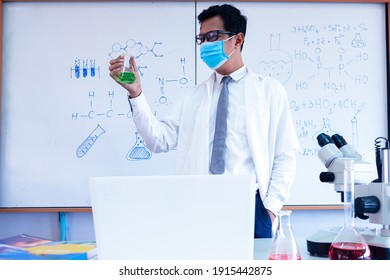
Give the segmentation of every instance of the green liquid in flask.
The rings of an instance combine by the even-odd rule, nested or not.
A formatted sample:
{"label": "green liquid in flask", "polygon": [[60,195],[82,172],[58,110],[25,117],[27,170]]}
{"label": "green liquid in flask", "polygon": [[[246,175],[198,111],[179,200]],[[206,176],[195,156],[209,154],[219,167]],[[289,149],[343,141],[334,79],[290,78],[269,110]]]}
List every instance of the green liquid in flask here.
{"label": "green liquid in flask", "polygon": [[132,72],[123,72],[117,77],[117,81],[124,84],[130,84],[135,82],[136,81],[135,74]]}

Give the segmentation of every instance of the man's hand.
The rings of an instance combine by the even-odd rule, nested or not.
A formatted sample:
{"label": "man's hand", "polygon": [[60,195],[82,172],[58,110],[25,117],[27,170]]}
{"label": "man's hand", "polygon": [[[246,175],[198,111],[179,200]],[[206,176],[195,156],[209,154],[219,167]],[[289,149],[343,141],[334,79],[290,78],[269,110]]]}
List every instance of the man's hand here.
{"label": "man's hand", "polygon": [[123,66],[124,62],[124,55],[121,55],[116,58],[109,61],[110,65],[109,67],[110,75],[114,80],[129,92],[131,98],[137,97],[142,91],[142,87],[141,85],[139,72],[135,62],[135,58],[132,56],[130,59],[130,64],[131,64],[134,71],[136,77],[136,81],[134,83],[130,84],[123,84],[117,81],[117,77],[120,75],[122,66]]}
{"label": "man's hand", "polygon": [[273,223],[276,217],[276,215],[274,213],[267,209],[267,213],[269,214],[272,224]]}

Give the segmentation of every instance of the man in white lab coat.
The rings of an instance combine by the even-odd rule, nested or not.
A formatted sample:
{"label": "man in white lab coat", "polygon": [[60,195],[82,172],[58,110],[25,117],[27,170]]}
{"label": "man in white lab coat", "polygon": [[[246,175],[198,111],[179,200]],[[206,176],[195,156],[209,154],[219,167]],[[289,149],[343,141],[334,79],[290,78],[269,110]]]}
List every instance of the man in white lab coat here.
{"label": "man in white lab coat", "polygon": [[[136,82],[131,84],[121,84],[128,92],[134,122],[146,145],[152,152],[166,152],[174,148],[178,149],[177,174],[212,174],[210,170],[218,100],[222,88],[221,79],[228,75],[233,79],[228,83],[229,93],[225,162],[224,174],[252,174],[258,189],[256,195],[255,238],[272,237],[272,223],[277,213],[289,197],[290,188],[295,176],[296,162],[296,153],[299,147],[286,92],[283,86],[274,79],[257,75],[245,67],[241,54],[246,32],[246,17],[235,7],[226,4],[212,6],[198,14],[201,29],[195,40],[200,46],[201,59],[214,71],[210,78],[191,89],[177,102],[166,116],[159,120],[154,115],[149,106],[143,93],[139,74],[133,56],[131,60],[136,76]],[[110,61],[110,76],[116,80],[123,62],[123,55]]]}

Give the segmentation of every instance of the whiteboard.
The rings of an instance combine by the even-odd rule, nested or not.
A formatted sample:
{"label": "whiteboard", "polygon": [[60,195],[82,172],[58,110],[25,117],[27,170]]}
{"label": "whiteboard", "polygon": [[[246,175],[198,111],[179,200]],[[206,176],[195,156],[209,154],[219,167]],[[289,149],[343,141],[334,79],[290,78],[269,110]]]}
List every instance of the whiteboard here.
{"label": "whiteboard", "polygon": [[126,3],[4,3],[2,116],[0,205],[7,207],[41,207],[90,206],[88,178],[94,176],[172,174],[174,170],[175,151],[164,154],[153,154],[143,145],[132,121],[126,92],[109,77],[109,59],[127,51],[135,56],[142,80],[144,93],[157,116],[163,113],[186,88],[194,85],[195,78],[194,69],[195,60],[194,38],[195,34],[194,3],[187,2],[163,3],[142,2]]}
{"label": "whiteboard", "polygon": [[[3,59],[0,170],[0,207],[57,207],[90,206],[88,178],[92,176],[149,175],[174,174],[176,152],[153,154],[143,145],[132,121],[126,94],[108,75],[108,60],[126,50],[136,56],[145,95],[157,117],[164,113],[181,93],[196,83],[208,77],[211,71],[198,59],[198,48],[194,43],[194,37],[198,30],[196,15],[213,3],[184,2],[74,3],[3,3]],[[321,131],[340,134],[362,154],[365,160],[374,163],[374,138],[387,135],[386,40],[385,4],[359,3],[281,3],[231,2],[248,16],[248,28],[243,53],[245,63],[253,71],[279,79],[286,87],[301,147],[298,156],[297,174],[287,205],[308,205],[337,204],[341,201],[331,185],[319,182],[319,173],[326,170],[316,155],[319,149],[314,137]]]}

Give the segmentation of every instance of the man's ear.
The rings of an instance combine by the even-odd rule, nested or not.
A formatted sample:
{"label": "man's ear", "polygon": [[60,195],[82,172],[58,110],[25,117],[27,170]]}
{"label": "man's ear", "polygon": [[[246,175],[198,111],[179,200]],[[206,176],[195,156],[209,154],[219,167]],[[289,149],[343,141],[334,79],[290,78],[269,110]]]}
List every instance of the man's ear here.
{"label": "man's ear", "polygon": [[238,49],[241,49],[241,47],[244,42],[245,37],[243,33],[239,32],[241,33],[236,34],[236,41],[235,43],[237,48],[238,46]]}

